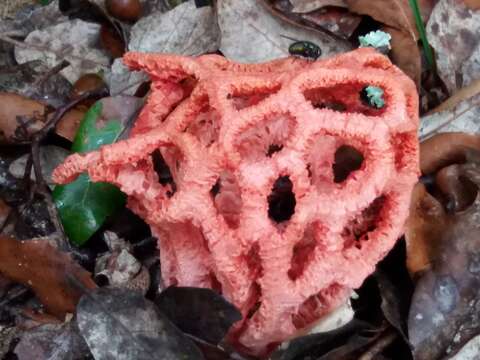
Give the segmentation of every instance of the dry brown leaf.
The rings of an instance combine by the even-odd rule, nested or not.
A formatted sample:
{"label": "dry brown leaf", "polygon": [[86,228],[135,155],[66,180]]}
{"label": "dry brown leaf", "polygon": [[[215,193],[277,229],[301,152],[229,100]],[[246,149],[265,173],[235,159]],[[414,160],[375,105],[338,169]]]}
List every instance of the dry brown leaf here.
{"label": "dry brown leaf", "polygon": [[30,142],[30,137],[44,126],[46,120],[47,110],[45,106],[41,103],[13,93],[0,92],[0,144],[13,144],[26,143]]}
{"label": "dry brown leaf", "polygon": [[[418,32],[413,13],[410,7],[409,0],[345,0],[350,11],[369,16],[382,23],[388,26],[396,28],[405,32],[410,35],[411,38],[418,40]],[[425,23],[428,20],[433,9],[438,0],[418,0],[419,6],[422,17]]]}
{"label": "dry brown leaf", "polygon": [[[421,57],[417,42],[419,37],[413,13],[408,0],[345,0],[350,11],[363,15],[367,15],[384,24],[384,31],[387,31],[392,36],[391,43],[391,55],[393,62],[415,81],[419,87],[421,72]],[[432,9],[436,0],[421,0],[419,4],[424,21],[429,18]]]}
{"label": "dry brown leaf", "polygon": [[57,134],[71,141],[73,141],[79,126],[85,114],[88,109],[83,107],[75,107],[75,108],[67,112],[62,118],[57,125],[55,131]]}
{"label": "dry brown leaf", "polygon": [[73,313],[82,292],[71,282],[70,277],[74,278],[87,289],[92,289],[96,287],[88,272],[75,263],[68,254],[61,252],[55,248],[45,239],[34,239],[26,241],[21,241],[1,235],[0,240],[0,273],[13,281],[21,283],[33,290],[48,312],[62,320],[67,313]]}
{"label": "dry brown leaf", "polygon": [[473,10],[477,10],[480,9],[480,0],[464,0],[465,5],[468,7]]}
{"label": "dry brown leaf", "polygon": [[385,27],[382,29],[391,35],[391,49],[390,54],[392,61],[412,79],[413,79],[415,83],[419,88],[421,77],[421,57],[419,48],[417,42],[410,36],[404,32],[391,27]]}
{"label": "dry brown leaf", "polygon": [[467,100],[480,93],[480,79],[477,79],[467,86],[454,93],[454,94],[441,104],[427,113],[426,115],[430,115],[434,113],[451,110],[463,101]]}
{"label": "dry brown leaf", "polygon": [[431,195],[426,190],[424,184],[418,183],[413,190],[409,216],[407,220],[405,235],[407,250],[407,268],[411,275],[413,275],[429,267],[432,260],[435,256],[438,245],[435,241],[444,230],[447,224],[447,220],[442,205]]}
{"label": "dry brown leaf", "polygon": [[388,26],[396,28],[407,33],[413,39],[418,40],[418,32],[416,28],[415,21],[408,0],[345,0],[350,11],[360,14],[370,16],[376,20]]}

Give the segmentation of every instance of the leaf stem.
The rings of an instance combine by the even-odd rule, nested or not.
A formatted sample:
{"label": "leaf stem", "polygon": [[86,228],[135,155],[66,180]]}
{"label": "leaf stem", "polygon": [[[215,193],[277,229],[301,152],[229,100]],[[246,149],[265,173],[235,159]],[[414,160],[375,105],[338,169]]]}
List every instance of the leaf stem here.
{"label": "leaf stem", "polygon": [[431,70],[435,70],[436,68],[435,60],[434,58],[432,49],[428,41],[424,24],[421,15],[419,6],[417,0],[409,0],[409,3],[412,10],[420,37],[424,50],[427,62]]}

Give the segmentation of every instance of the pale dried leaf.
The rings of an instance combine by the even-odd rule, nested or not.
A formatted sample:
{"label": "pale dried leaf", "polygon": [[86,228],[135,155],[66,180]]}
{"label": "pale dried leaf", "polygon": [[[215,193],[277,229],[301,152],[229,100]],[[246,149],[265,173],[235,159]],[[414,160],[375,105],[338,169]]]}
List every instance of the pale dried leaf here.
{"label": "pale dried leaf", "polygon": [[440,0],[434,9],[427,25],[427,36],[431,45],[435,50],[438,72],[450,92],[454,92],[459,89],[468,85],[477,78],[480,71],[480,38],[478,35],[480,31],[480,12],[468,9],[462,1],[452,0]]}
{"label": "pale dried leaf", "polygon": [[260,4],[253,0],[222,0],[217,2],[218,21],[221,33],[221,42],[220,49],[226,57],[239,62],[253,63],[272,60],[289,55],[288,49],[292,41],[282,36],[296,39],[310,41],[318,45],[322,51],[322,57],[326,57],[350,50],[345,44],[337,41],[326,35],[294,26],[280,19],[275,17]]}
{"label": "pale dried leaf", "polygon": [[206,6],[196,8],[194,0],[190,0],[165,13],[155,12],[139,20],[132,28],[131,37],[128,47],[130,51],[174,53],[189,56],[193,56],[218,50],[219,33],[216,25],[212,7]]}
{"label": "pale dried leaf", "polygon": [[116,59],[113,64],[110,73],[105,78],[110,90],[110,94],[113,96],[120,95],[134,95],[139,86],[144,82],[149,81],[149,77],[145,72],[141,71],[131,71],[123,64],[122,59]]}
{"label": "pale dried leaf", "polygon": [[21,334],[19,343],[16,346],[14,352],[17,356],[19,360],[77,360],[84,359],[89,354],[89,350],[84,340],[79,333],[77,325],[73,322],[69,322],[64,324],[47,324],[36,327]]}
{"label": "pale dried leaf", "polygon": [[199,349],[182,333],[149,301],[137,292],[111,288],[101,288],[91,293],[85,294],[80,301],[77,308],[77,319],[80,332],[85,339],[95,359],[100,360],[114,359],[127,360],[136,359],[140,360],[155,359],[171,360],[184,359],[199,360],[203,358]]}
{"label": "pale dried leaf", "polygon": [[344,0],[290,0],[290,2],[293,6],[292,12],[301,13],[305,13],[313,11],[327,6],[346,7],[347,6]]}
{"label": "pale dried leaf", "polygon": [[109,66],[109,59],[105,52],[97,48],[98,42],[100,25],[79,20],[73,20],[48,27],[42,30],[37,30],[30,33],[25,40],[25,46],[15,46],[15,56],[18,63],[23,63],[34,60],[43,60],[50,68],[64,60],[70,61],[70,65],[61,71],[61,74],[72,83],[76,81],[82,74],[107,70]]}
{"label": "pale dried leaf", "polygon": [[467,100],[461,102],[452,109],[425,116],[421,119],[421,123],[419,129],[419,136],[422,140],[429,138],[437,133],[448,132],[455,132],[480,133],[480,95],[477,95]]}

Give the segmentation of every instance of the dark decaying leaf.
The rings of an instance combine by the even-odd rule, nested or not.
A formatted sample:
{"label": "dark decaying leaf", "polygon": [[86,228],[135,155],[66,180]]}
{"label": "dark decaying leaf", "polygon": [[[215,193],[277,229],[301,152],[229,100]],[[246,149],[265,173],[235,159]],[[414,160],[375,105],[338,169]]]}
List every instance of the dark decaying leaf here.
{"label": "dark decaying leaf", "polygon": [[122,24],[114,19],[107,13],[106,9],[102,8],[99,4],[103,5],[103,1],[98,4],[88,0],[59,0],[59,8],[62,13],[72,19],[79,19],[84,21],[97,23],[102,25],[100,35],[102,44],[109,53],[115,58],[121,56],[125,50],[125,32],[122,28]]}
{"label": "dark decaying leaf", "polygon": [[7,233],[20,240],[23,240],[40,237],[47,237],[55,232],[55,228],[49,213],[46,202],[38,197],[34,197],[33,201],[28,201],[15,209],[16,213],[11,222],[13,223],[13,230]]}
{"label": "dark decaying leaf", "polygon": [[295,24],[301,27],[327,33],[338,37],[338,41],[349,38],[359,25],[362,19],[360,15],[355,14],[340,6],[340,1],[329,5],[326,1],[321,4],[310,1],[307,6],[300,4],[300,9],[311,8],[311,11],[296,11],[296,8],[292,2],[280,0],[275,1],[269,0],[263,1],[270,9],[272,13],[287,21]]}
{"label": "dark decaying leaf", "polygon": [[74,262],[68,255],[57,250],[44,239],[34,239],[26,241],[21,241],[7,237],[0,237],[0,273],[12,280],[23,284],[33,290],[48,312],[62,319],[66,313],[72,313],[81,295],[76,287],[70,282],[68,277],[73,277],[85,287],[91,289],[96,287],[90,276],[90,274]]}
{"label": "dark decaying leaf", "polygon": [[[54,189],[53,196],[66,233],[72,242],[78,245],[85,243],[94,232],[98,230],[106,218],[122,207],[125,201],[125,197],[116,186],[104,183],[92,183],[87,174],[82,174],[72,183],[65,185],[58,186]],[[78,131],[72,146],[72,152],[85,152],[97,149],[102,145],[115,142],[136,115],[141,103],[140,99],[127,96],[119,96],[102,99],[93,105],[87,113]]]}
{"label": "dark decaying leaf", "polygon": [[[473,204],[464,210],[448,214],[449,224],[435,241],[437,245],[432,260],[432,265],[418,281],[412,301],[408,323],[410,340],[414,348],[415,359],[422,360],[439,359],[456,352],[469,340],[480,332],[480,294],[478,290],[480,283],[480,226],[478,219],[480,208],[480,199],[478,195]],[[466,179],[478,188],[480,184],[480,164],[478,153],[467,154],[466,163],[458,167],[462,177]]]}
{"label": "dark decaying leaf", "polygon": [[292,360],[315,359],[340,359],[344,356],[351,354],[366,346],[375,340],[378,334],[373,330],[377,330],[373,326],[360,320],[355,319],[342,327],[328,332],[309,335],[293,339],[285,350],[279,349],[272,354],[272,360]]}
{"label": "dark decaying leaf", "polygon": [[90,354],[88,347],[80,334],[76,323],[73,320],[64,324],[48,324],[39,326],[25,332],[21,336],[19,341],[14,350],[15,355],[21,360],[82,360],[93,359]]}
{"label": "dark decaying leaf", "polygon": [[155,302],[163,313],[178,327],[183,331],[207,342],[213,344],[218,344],[224,337],[231,326],[242,318],[241,314],[237,308],[228,302],[220,295],[213,290],[201,288],[181,287],[169,287],[161,293]]}
{"label": "dark decaying leaf", "polygon": [[0,91],[16,93],[27,97],[33,100],[37,100],[56,108],[66,103],[68,99],[68,94],[70,93],[71,85],[61,74],[49,74],[46,77],[47,68],[43,65],[41,61],[32,61],[26,63],[8,67],[3,67],[0,72]]}
{"label": "dark decaying leaf", "polygon": [[167,317],[159,312],[155,305],[136,292],[119,289],[107,288],[102,288],[92,292],[84,294],[77,307],[77,319],[80,330],[96,360],[112,359],[121,360],[147,360],[160,359],[164,360],[191,359],[203,359],[201,352],[196,346],[169,321]]}
{"label": "dark decaying leaf", "polygon": [[326,8],[303,14],[299,16],[308,27],[319,27],[327,30],[336,35],[346,39],[350,37],[358,27],[362,19],[359,15],[348,12],[346,9],[340,8]]}
{"label": "dark decaying leaf", "polygon": [[398,340],[404,342],[404,351],[410,355],[409,343],[406,335],[407,325],[407,320],[410,303],[414,288],[411,278],[405,266],[407,252],[405,239],[401,238],[387,255],[377,266],[375,273],[371,276],[375,281],[380,298],[380,308],[383,316],[402,338]]}
{"label": "dark decaying leaf", "polygon": [[402,301],[405,302],[405,297],[409,297],[410,294],[401,294],[400,289],[395,286],[389,278],[387,274],[382,271],[377,269],[374,275],[380,292],[381,300],[381,309],[384,316],[389,323],[396,329],[406,342],[408,342],[406,334],[406,324],[405,317],[406,313]]}
{"label": "dark decaying leaf", "polygon": [[91,2],[87,0],[59,0],[58,5],[59,9],[63,15],[67,16],[71,19],[79,19],[85,21],[98,23],[102,23],[108,21],[108,18],[103,9],[96,4]]}
{"label": "dark decaying leaf", "polygon": [[21,203],[25,200],[27,195],[24,188],[24,184],[13,176],[9,171],[9,161],[1,155],[0,158],[0,196],[8,205],[13,206],[17,205]]}

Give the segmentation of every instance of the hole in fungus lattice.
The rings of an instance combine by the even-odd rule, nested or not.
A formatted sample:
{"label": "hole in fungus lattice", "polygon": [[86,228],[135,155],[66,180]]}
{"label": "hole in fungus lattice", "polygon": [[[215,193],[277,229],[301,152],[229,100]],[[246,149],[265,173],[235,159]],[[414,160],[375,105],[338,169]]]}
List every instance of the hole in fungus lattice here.
{"label": "hole in fungus lattice", "polygon": [[360,169],[363,163],[364,159],[363,155],[357,150],[353,147],[348,145],[341,145],[336,151],[334,157],[334,162],[332,166],[334,177],[334,183],[340,183],[346,180],[351,173],[355,171]]}
{"label": "hole in fungus lattice", "polygon": [[169,167],[165,161],[159,149],[156,149],[152,154],[152,160],[154,169],[158,176],[159,181],[161,185],[170,187],[170,190],[167,191],[167,196],[171,197],[176,191],[176,185]]}
{"label": "hole in fungus lattice", "polygon": [[267,198],[268,204],[268,214],[271,219],[276,222],[279,223],[290,219],[294,213],[295,209],[296,202],[295,195],[292,190],[293,190],[293,184],[288,176],[281,176],[275,181],[270,194]]}

